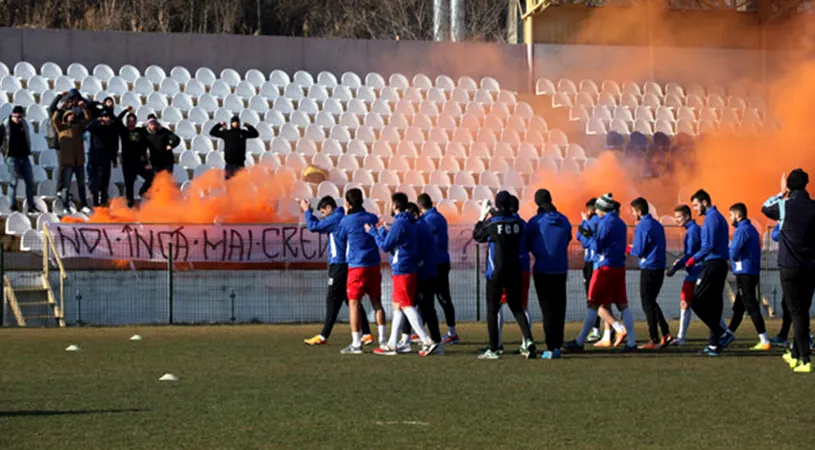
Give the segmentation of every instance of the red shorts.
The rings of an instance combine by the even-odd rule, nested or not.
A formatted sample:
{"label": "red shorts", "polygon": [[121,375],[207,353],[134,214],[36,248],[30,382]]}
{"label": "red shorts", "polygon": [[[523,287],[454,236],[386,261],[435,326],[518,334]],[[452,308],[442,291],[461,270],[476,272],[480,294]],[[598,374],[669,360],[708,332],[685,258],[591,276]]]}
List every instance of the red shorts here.
{"label": "red shorts", "polygon": [[[521,301],[523,309],[527,310],[528,304],[530,286],[531,272],[521,272]],[[505,289],[500,302],[501,305],[506,304],[507,299],[506,296],[506,291]]]}
{"label": "red shorts", "polygon": [[594,271],[590,282],[588,296],[590,305],[603,306],[607,306],[614,304],[620,307],[628,304],[626,289],[626,272],[625,268],[612,268],[607,266],[603,266]]}
{"label": "red shorts", "polygon": [[682,287],[680,295],[680,300],[689,304],[692,302],[693,298],[694,290],[695,290],[696,282],[690,281],[684,281]]}
{"label": "red shorts", "polygon": [[412,274],[400,275],[392,275],[392,281],[393,285],[392,298],[393,303],[397,303],[402,307],[415,306],[418,277],[416,273]]}
{"label": "red shorts", "polygon": [[348,271],[346,292],[349,300],[361,300],[366,294],[372,298],[381,298],[381,273],[379,265],[375,266],[360,268],[349,268]]}

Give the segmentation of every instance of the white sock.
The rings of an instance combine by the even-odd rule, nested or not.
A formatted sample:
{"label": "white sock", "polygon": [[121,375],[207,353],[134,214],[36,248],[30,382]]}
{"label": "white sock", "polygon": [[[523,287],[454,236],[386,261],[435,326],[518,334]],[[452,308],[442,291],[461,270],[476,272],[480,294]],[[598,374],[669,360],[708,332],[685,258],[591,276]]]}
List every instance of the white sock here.
{"label": "white sock", "polygon": [[379,343],[383,345],[386,341],[387,337],[387,326],[385,325],[377,325]]}
{"label": "white sock", "polygon": [[599,328],[593,327],[590,332],[590,334],[594,334],[599,335],[600,333],[600,332]]}
{"label": "white sock", "polygon": [[448,335],[452,336],[457,334],[455,326],[452,326],[448,327]]}
{"label": "white sock", "polygon": [[605,325],[601,341],[610,341],[611,339],[611,327],[609,327],[606,323],[606,327]]}
{"label": "white sock", "polygon": [[359,332],[352,332],[352,346],[357,347],[361,346],[361,333]]}
{"label": "white sock", "polygon": [[634,318],[631,312],[630,308],[626,308],[621,314],[623,321],[625,325],[627,336],[627,344],[629,347],[636,346],[635,327],[634,329],[635,323]]}
{"label": "white sock", "polygon": [[500,306],[497,314],[498,322],[498,340],[500,346],[502,343],[502,332],[504,323],[503,310],[503,306]]}
{"label": "white sock", "polygon": [[[626,329],[624,325],[618,321],[615,321],[612,325],[612,327],[616,333],[620,334],[626,332]],[[608,330],[608,338],[610,341],[610,330]],[[604,338],[605,340],[605,335]]]}
{"label": "white sock", "polygon": [[588,335],[596,320],[598,313],[596,309],[589,308],[586,313],[581,331],[576,340],[577,344],[583,346]]}
{"label": "white sock", "polygon": [[408,334],[404,334],[404,332],[401,336],[401,341],[399,342],[408,342],[410,339],[410,335]]}
{"label": "white sock", "polygon": [[690,323],[693,317],[693,313],[691,309],[680,309],[680,324],[679,331],[677,336],[679,340],[684,340]]}
{"label": "white sock", "polygon": [[769,342],[770,342],[766,332],[764,333],[759,334],[760,343],[763,344],[769,344]]}
{"label": "white sock", "polygon": [[325,336],[324,336],[320,334],[319,336],[322,340],[326,340]]}
{"label": "white sock", "polygon": [[421,324],[421,320],[419,315],[414,306],[410,306],[406,307],[401,308],[413,328],[415,333],[417,334],[421,341],[427,345],[433,342],[432,341],[426,332]]}
{"label": "white sock", "polygon": [[395,310],[393,313],[390,338],[389,337],[388,345],[392,347],[396,347],[398,337],[401,332],[402,325],[404,316],[402,310]]}

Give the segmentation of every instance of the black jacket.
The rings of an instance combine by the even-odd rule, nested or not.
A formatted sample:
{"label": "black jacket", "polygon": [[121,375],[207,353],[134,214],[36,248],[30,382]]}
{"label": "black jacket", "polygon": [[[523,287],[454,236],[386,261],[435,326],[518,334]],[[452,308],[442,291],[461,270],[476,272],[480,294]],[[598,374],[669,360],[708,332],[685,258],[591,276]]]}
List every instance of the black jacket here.
{"label": "black jacket", "polygon": [[109,125],[102,125],[98,119],[94,119],[86,128],[86,131],[90,133],[90,155],[94,158],[102,158],[103,160],[114,161],[118,155],[120,136],[120,130],[118,124],[114,118]]}
{"label": "black jacket", "polygon": [[143,127],[135,127],[132,131],[125,126],[121,125],[118,127],[119,135],[121,140],[122,158],[123,169],[127,170],[131,168],[136,169],[144,168],[148,164],[147,151],[147,130]]}
{"label": "black jacket", "polygon": [[243,166],[246,159],[246,140],[259,137],[259,133],[253,126],[246,124],[246,129],[232,129],[234,128],[224,129],[220,124],[216,124],[210,131],[211,136],[220,138],[224,140],[224,158],[226,163]]}
{"label": "black jacket", "polygon": [[487,220],[477,222],[474,227],[473,238],[477,243],[489,243],[487,259],[486,279],[520,276],[521,268],[519,259],[524,230],[523,222],[519,219],[510,214],[504,215],[500,213]]}
{"label": "black jacket", "polygon": [[778,195],[767,200],[762,208],[763,214],[769,218],[778,221],[780,225],[780,234],[778,258],[779,267],[789,269],[815,269],[815,203],[805,190],[792,190],[787,198]]}
{"label": "black jacket", "polygon": [[10,117],[0,123],[0,145],[3,155],[10,157],[28,157],[31,153],[31,147],[28,123],[23,119],[19,126],[14,125]]}
{"label": "black jacket", "polygon": [[158,129],[154,134],[146,130],[145,135],[145,142],[150,154],[150,160],[155,170],[160,170],[172,167],[174,163],[174,155],[171,150],[167,150],[167,146],[174,148],[179,145],[180,141],[179,137],[168,129],[163,127]]}

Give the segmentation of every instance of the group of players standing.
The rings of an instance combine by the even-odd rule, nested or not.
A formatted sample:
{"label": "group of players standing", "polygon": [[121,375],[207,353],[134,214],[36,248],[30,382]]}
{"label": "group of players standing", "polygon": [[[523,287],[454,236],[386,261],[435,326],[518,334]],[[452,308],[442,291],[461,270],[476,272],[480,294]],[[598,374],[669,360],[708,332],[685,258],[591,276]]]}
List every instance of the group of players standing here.
{"label": "group of players standing", "polygon": [[[666,260],[665,228],[649,214],[649,203],[641,196],[629,204],[637,223],[632,244],[628,245],[627,227],[619,216],[620,205],[610,193],[589,201],[576,235],[585,251],[584,279],[589,307],[580,333],[575,340],[564,342],[569,243],[573,236],[570,222],[556,209],[549,191],[542,189],[534,193],[538,213],[526,223],[518,215],[519,200],[505,190],[498,193],[494,202],[485,201],[472,235],[476,242],[489,244],[485,273],[489,346],[481,352],[480,359],[498,359],[504,350],[501,343],[502,305],[507,303],[522,332],[521,355],[533,359],[537,354],[527,309],[530,280],[534,281],[543,318],[546,349],[540,354],[543,359],[560,359],[561,350],[578,353],[593,336],[597,347],[623,346],[622,351],[657,350],[665,345],[683,345],[693,312],[710,329],[709,342],[701,353],[716,357],[732,343],[745,311],[751,317],[760,341],[751,350],[766,351],[774,344],[785,345],[790,322],[794,324],[795,340],[783,359],[796,372],[811,373],[809,315],[815,284],[815,204],[806,193],[808,174],[796,168],[785,181],[784,192],[768,200],[761,211],[777,223],[772,238],[779,242],[779,265],[784,296],[784,325],[778,337],[768,338],[757,295],[761,258],[761,236],[748,218],[746,205],[738,202],[729,208],[729,218],[734,230],[731,241],[728,222],[713,204],[708,193],[700,189],[690,198],[694,212],[705,220],[697,226],[687,205],[678,205],[674,211],[675,223],[685,229],[683,256],[668,267]],[[458,342],[449,290],[449,254],[447,250],[447,223],[425,193],[418,198],[418,206],[409,202],[405,193],[395,193],[392,198],[394,222],[388,227],[362,208],[362,191],[353,188],[346,193],[347,216],[328,196],[317,205],[324,218],[315,219],[306,200],[302,204],[308,229],[329,235],[329,289],[324,332],[305,342],[310,345],[324,344],[347,296],[353,342],[341,353],[362,354],[362,345],[374,342],[359,300],[367,293],[376,312],[380,345],[373,353],[387,355],[410,352],[409,329],[413,329],[422,345],[421,356],[444,353],[441,345]],[[638,348],[626,291],[626,256],[639,258],[641,299],[648,326],[649,341]],[[675,339],[657,301],[666,275],[670,277],[680,270],[685,273],[680,296],[680,330]],[[389,253],[393,280],[393,320],[390,338],[385,341],[385,316],[381,304],[381,280],[379,250]],[[730,325],[723,320],[723,295],[729,268],[736,277],[737,291]],[[448,335],[441,337],[433,299],[438,296],[448,320]],[[609,307],[617,306],[623,322],[617,321]],[[601,340],[599,332],[599,318],[607,324]],[[530,252],[536,259],[530,271]]]}

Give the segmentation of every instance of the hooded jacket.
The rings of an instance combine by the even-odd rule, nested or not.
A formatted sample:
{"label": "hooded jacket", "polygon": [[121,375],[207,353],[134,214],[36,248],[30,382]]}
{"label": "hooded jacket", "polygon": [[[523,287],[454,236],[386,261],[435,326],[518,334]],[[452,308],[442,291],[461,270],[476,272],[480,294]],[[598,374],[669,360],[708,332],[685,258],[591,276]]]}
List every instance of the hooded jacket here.
{"label": "hooded jacket", "polygon": [[131,130],[124,125],[119,125],[118,130],[121,143],[123,169],[128,170],[132,167],[133,169],[142,168],[148,164],[147,149],[147,130],[143,127],[136,127]]}
{"label": "hooded jacket", "polygon": [[111,117],[111,122],[107,125],[103,125],[98,118],[91,121],[86,130],[90,135],[90,153],[92,160],[99,157],[99,162],[107,161],[112,162],[117,158],[119,149],[120,133],[119,126],[115,118]]}
{"label": "hooded jacket", "polygon": [[180,141],[179,137],[168,129],[163,127],[158,128],[155,132],[150,132],[149,128],[145,127],[145,142],[150,154],[150,159],[153,166],[158,170],[172,167],[174,163],[174,155],[171,150],[167,150],[167,146],[174,148],[179,145]]}
{"label": "hooded jacket", "polygon": [[695,263],[717,260],[724,260],[728,258],[729,253],[728,248],[729,232],[729,228],[726,220],[719,212],[715,206],[710,206],[705,213],[705,218],[701,230],[701,246],[698,252],[693,255]]}
{"label": "hooded jacket", "polygon": [[80,166],[85,164],[85,153],[83,135],[86,125],[90,118],[90,113],[86,110],[80,115],[75,115],[76,120],[72,123],[66,122],[63,112],[58,110],[52,116],[52,121],[57,131],[59,143],[59,163],[63,166]]}
{"label": "hooded jacket", "polygon": [[[698,252],[701,247],[701,229],[694,220],[690,220],[683,226],[686,230],[684,241],[684,246],[683,257],[673,264],[675,268],[682,268],[691,257]],[[686,274],[684,280],[687,282],[697,282],[702,270],[702,265],[695,265],[691,267],[685,267]]]}
{"label": "hooded jacket", "polygon": [[642,216],[635,230],[634,239],[631,251],[631,255],[639,258],[639,265],[641,269],[650,270],[664,270],[666,267],[666,238],[663,225],[654,219],[650,213]]}
{"label": "hooded jacket", "polygon": [[439,255],[438,264],[450,264],[448,225],[446,218],[434,207],[424,212],[421,218],[429,227],[432,233],[434,243]]}
{"label": "hooded jacket", "polygon": [[436,278],[438,274],[437,266],[439,262],[441,250],[436,247],[430,226],[422,220],[416,220],[418,235],[418,245],[419,259],[418,276],[419,280],[426,280]]}
{"label": "hooded jacket", "polygon": [[737,223],[729,249],[729,254],[732,270],[735,275],[759,275],[760,271],[761,249],[761,240],[758,232],[749,219],[745,219]]}
{"label": "hooded jacket", "polygon": [[526,238],[527,246],[535,257],[535,261],[533,269],[534,273],[551,274],[563,274],[568,272],[568,246],[572,239],[571,226],[567,218],[553,207],[549,208],[541,207],[536,215],[529,220],[526,232]]}
{"label": "hooded jacket", "polygon": [[488,243],[487,265],[485,275],[487,279],[499,278],[517,275],[520,279],[520,251],[523,239],[523,222],[512,214],[500,211],[488,220],[476,222],[472,238],[479,243]]}
{"label": "hooded jacket", "polygon": [[335,239],[345,247],[337,247],[341,251],[345,251],[345,259],[350,268],[363,268],[377,266],[382,262],[375,238],[371,235],[365,232],[364,225],[369,224],[374,228],[379,219],[374,215],[365,211],[362,207],[350,209],[340,221],[335,232]]}
{"label": "hooded jacket", "polygon": [[390,264],[393,275],[408,275],[417,273],[419,260],[418,233],[417,226],[409,212],[403,211],[395,216],[394,221],[388,231],[384,226],[378,230],[371,228],[369,234],[374,237],[377,245],[382,251],[390,254]]}
{"label": "hooded jacket", "polygon": [[304,213],[305,222],[308,230],[314,232],[322,234],[327,234],[329,238],[328,247],[328,264],[345,264],[345,252],[341,250],[345,247],[344,242],[340,242],[336,236],[336,232],[340,222],[345,215],[343,207],[336,207],[332,213],[320,220],[312,213],[311,208]]}
{"label": "hooded jacket", "polygon": [[592,242],[592,251],[594,254],[594,266],[595,270],[601,267],[620,268],[625,268],[626,256],[627,230],[626,225],[615,212],[611,212],[598,219],[596,232],[593,237]]}
{"label": "hooded jacket", "polygon": [[246,124],[245,129],[241,128],[232,128],[224,129],[220,123],[214,125],[210,131],[210,135],[224,140],[224,158],[226,163],[243,166],[246,160],[246,140],[259,137],[259,133],[255,128],[250,125]]}
{"label": "hooded jacket", "polygon": [[[593,235],[589,237],[584,237],[581,233],[577,233],[576,236],[581,245],[584,250],[584,261],[589,262],[593,261],[594,257],[592,250],[591,251],[592,245]],[[580,223],[581,228],[590,230],[594,232],[596,228],[599,217],[597,215],[593,215]]]}
{"label": "hooded jacket", "polygon": [[787,269],[815,269],[815,204],[806,190],[792,190],[786,199],[782,196],[776,196],[767,200],[762,208],[763,214],[772,220],[778,221],[779,237],[778,266]]}

